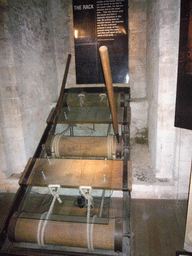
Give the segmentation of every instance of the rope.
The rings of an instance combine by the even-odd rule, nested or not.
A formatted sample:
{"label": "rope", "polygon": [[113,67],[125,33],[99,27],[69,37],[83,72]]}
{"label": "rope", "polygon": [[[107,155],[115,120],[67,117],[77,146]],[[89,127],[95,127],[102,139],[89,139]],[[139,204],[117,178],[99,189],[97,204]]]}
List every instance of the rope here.
{"label": "rope", "polygon": [[92,221],[90,233],[90,245],[91,249],[90,247],[91,251],[94,251],[93,240],[93,231],[95,219],[97,218],[97,215],[94,215]]}
{"label": "rope", "polygon": [[41,229],[42,231],[41,227],[44,219],[47,213],[48,212],[44,212],[41,216],[38,226],[37,235],[37,243],[39,246],[43,245],[41,243],[41,238],[42,234]]}
{"label": "rope", "polygon": [[44,246],[44,234],[47,223],[50,216],[52,214],[55,202],[57,200],[60,202],[58,203],[62,203],[61,199],[60,198],[58,193],[60,186],[61,185],[48,185],[48,187],[50,191],[53,196],[53,199],[49,209],[48,212],[44,212],[41,217],[38,225],[37,236],[37,244],[40,246]]}
{"label": "rope", "polygon": [[[90,186],[80,186],[79,189],[81,193],[85,198],[86,200],[87,198],[87,246],[89,251],[91,250],[90,239],[90,213],[92,200],[91,193],[92,187]],[[86,194],[84,190],[88,190],[89,192]]]}
{"label": "rope", "polygon": [[90,196],[88,196],[88,201],[87,216],[87,245],[89,252],[91,250],[90,237],[90,215],[91,205],[91,201],[92,197]]}
{"label": "rope", "polygon": [[[97,216],[98,215],[94,215],[92,221],[92,223],[90,223],[90,215],[91,207],[93,199],[91,195],[92,186],[80,186],[79,189],[81,193],[87,200],[87,246],[89,251],[93,251],[94,250],[93,243],[93,233],[94,223]],[[83,190],[88,190],[88,193],[84,193],[86,192]]]}

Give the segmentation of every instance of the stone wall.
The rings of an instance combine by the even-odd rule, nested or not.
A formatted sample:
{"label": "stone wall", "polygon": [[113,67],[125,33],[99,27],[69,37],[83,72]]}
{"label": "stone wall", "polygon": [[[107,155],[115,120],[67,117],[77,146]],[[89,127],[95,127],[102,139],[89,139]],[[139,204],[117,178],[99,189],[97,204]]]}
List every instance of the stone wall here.
{"label": "stone wall", "polygon": [[12,36],[10,32],[10,27],[8,11],[8,6],[5,4],[1,4],[1,25],[0,56],[1,60],[0,65],[0,74],[1,72],[0,87],[1,91],[0,96],[0,109],[1,113],[0,126],[1,130],[0,130],[1,164],[1,169],[0,171],[1,177],[8,176],[13,173],[20,172],[26,163],[26,157],[24,141],[22,125],[21,110],[21,104],[19,96],[19,88],[16,74],[16,70],[13,46]]}
{"label": "stone wall", "polygon": [[[6,1],[1,1],[1,33],[0,42],[1,46],[0,50],[1,60],[0,68],[1,76],[0,84],[1,94],[0,98],[1,124],[1,160],[0,158],[1,166],[0,172],[2,176],[9,176],[14,173],[21,173],[26,165],[28,158],[32,156],[39,141],[46,124],[46,119],[52,107],[51,103],[55,102],[58,97],[59,84],[61,79],[58,66],[60,65],[58,56],[65,49],[60,49],[59,44],[66,48],[70,51],[69,43],[64,36],[57,32],[58,25],[56,19],[52,19],[53,12],[57,7],[53,8],[51,1],[9,1],[9,5]],[[59,9],[63,14],[59,16],[62,23],[60,29],[66,22],[66,29],[69,25],[69,19],[61,19],[62,16],[66,17],[63,13],[67,11],[61,7],[60,1],[52,1],[55,5],[60,3]],[[58,34],[61,38],[63,36],[62,40],[54,40],[54,35]],[[64,59],[63,62],[63,69],[62,74],[64,71]]]}
{"label": "stone wall", "polygon": [[149,101],[148,122],[150,124],[148,128],[148,134],[150,151],[154,153],[152,155],[151,153],[153,165],[155,166],[156,160],[156,139],[157,121],[157,117],[156,112],[157,114],[158,98],[158,88],[159,72],[158,74],[159,66],[159,11],[159,0],[152,0],[147,2],[147,22],[148,20],[147,28],[147,44],[146,48],[147,54],[146,73],[147,81],[147,97]]}
{"label": "stone wall", "polygon": [[69,72],[66,87],[72,87],[76,86],[75,71],[75,63],[74,48],[73,25],[72,4],[72,0],[50,0],[51,16],[51,23],[53,28],[52,39],[53,37],[54,48],[55,62],[55,66],[57,74],[58,82],[58,94],[59,96],[60,89],[62,82],[65,66],[67,60],[68,52],[72,55]]}

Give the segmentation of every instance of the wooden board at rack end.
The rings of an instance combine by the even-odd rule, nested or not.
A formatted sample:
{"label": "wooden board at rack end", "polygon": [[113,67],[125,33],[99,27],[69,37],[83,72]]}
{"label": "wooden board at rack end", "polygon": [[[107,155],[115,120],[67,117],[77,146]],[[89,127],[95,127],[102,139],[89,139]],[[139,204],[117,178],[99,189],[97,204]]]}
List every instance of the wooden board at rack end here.
{"label": "wooden board at rack end", "polygon": [[41,159],[37,159],[32,171],[26,184],[26,185],[31,186],[46,186],[50,184],[58,184],[63,187],[72,188],[77,188],[80,186],[92,186],[93,189],[101,189],[122,190],[123,161],[111,160],[96,160],[74,159]]}

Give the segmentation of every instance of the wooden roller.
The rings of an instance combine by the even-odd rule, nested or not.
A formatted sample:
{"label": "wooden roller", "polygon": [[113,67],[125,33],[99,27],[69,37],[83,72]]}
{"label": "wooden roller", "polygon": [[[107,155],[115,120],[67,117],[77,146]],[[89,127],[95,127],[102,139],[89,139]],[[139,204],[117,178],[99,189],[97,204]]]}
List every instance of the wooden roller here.
{"label": "wooden roller", "polygon": [[[52,221],[48,221],[44,233],[44,242],[46,246],[46,244],[53,245],[60,245],[65,246],[87,248],[87,223],[81,223]],[[9,239],[12,241],[19,242],[37,243],[37,235],[39,220],[37,219],[21,218],[15,219],[13,217],[9,225],[8,232]],[[93,247],[96,249],[110,250],[114,250],[114,243],[115,223],[115,219],[110,219],[108,225],[94,224],[93,229]]]}
{"label": "wooden roller", "polygon": [[58,157],[64,156],[69,157],[102,157],[106,158],[111,159],[115,158],[116,152],[116,140],[115,136],[111,135],[110,135],[106,137],[86,137],[66,136],[62,136],[59,134],[52,138],[51,145],[51,151],[53,156],[54,154],[57,158]]}
{"label": "wooden roller", "polygon": [[113,86],[112,81],[112,79],[110,65],[108,52],[108,48],[106,46],[102,46],[99,48],[101,59],[104,75],[106,85],[107,89],[110,106],[111,110],[113,125],[114,132],[117,137],[118,141],[119,140],[118,129],[117,115],[115,103]]}

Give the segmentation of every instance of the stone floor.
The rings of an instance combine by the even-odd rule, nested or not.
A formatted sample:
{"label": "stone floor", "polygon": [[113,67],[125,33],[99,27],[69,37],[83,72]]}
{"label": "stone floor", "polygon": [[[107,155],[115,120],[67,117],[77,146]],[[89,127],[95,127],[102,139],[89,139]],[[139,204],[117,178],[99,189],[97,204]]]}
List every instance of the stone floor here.
{"label": "stone floor", "polygon": [[132,177],[133,183],[153,183],[156,181],[152,165],[149,149],[147,145],[145,144],[131,144],[131,151],[132,171]]}

